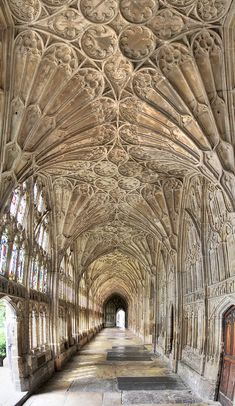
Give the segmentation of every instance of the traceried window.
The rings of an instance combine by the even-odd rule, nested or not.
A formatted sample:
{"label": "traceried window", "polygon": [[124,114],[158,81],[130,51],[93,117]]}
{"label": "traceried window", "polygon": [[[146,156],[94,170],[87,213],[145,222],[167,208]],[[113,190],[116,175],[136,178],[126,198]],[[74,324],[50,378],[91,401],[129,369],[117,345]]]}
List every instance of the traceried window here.
{"label": "traceried window", "polygon": [[43,195],[43,188],[41,184],[36,181],[34,185],[34,204],[38,211],[38,212],[43,213],[46,211],[46,203],[45,199]]}
{"label": "traceried window", "polygon": [[38,288],[39,269],[39,261],[37,257],[32,261],[31,274],[31,288],[37,290]]}
{"label": "traceried window", "polygon": [[36,256],[32,262],[31,271],[31,276],[30,287],[35,290],[45,293],[47,292],[47,270],[48,264],[42,261],[44,261],[45,260],[38,257],[40,256]]}
{"label": "traceried window", "polygon": [[50,266],[50,252],[49,227],[49,211],[47,206],[47,202],[44,188],[41,182],[37,179],[34,184],[33,194],[34,210],[34,258],[31,262],[31,270],[30,287],[35,290],[45,293],[47,292],[48,276],[48,270]]}
{"label": "traceried window", "polygon": [[38,237],[38,243],[41,247],[42,245],[43,239],[44,229],[43,225],[41,224],[39,228]]}
{"label": "traceried window", "polygon": [[25,250],[21,247],[26,245],[25,229],[27,225],[26,213],[27,206],[26,183],[24,182],[13,191],[9,209],[5,214],[3,231],[1,236],[0,245],[0,273],[11,280],[22,283],[24,282]]}
{"label": "traceried window", "polygon": [[27,201],[26,196],[26,183],[24,183],[14,190],[12,197],[10,208],[10,214],[16,219],[17,223],[21,224],[23,226],[25,219]]}
{"label": "traceried window", "polygon": [[19,203],[20,199],[20,191],[18,187],[13,193],[12,199],[10,207],[10,212],[12,216],[16,216]]}
{"label": "traceried window", "polygon": [[43,279],[43,283],[42,290],[45,294],[47,292],[48,286],[48,275],[47,268],[45,268],[44,270]]}
{"label": "traceried window", "polygon": [[[44,186],[39,178],[33,183],[33,179],[29,179],[18,187],[13,191],[8,209],[4,215],[4,222],[1,226],[0,235],[0,275],[18,283],[24,284],[27,282],[26,277],[26,271],[29,267],[30,274],[29,279],[30,288],[46,293],[48,281],[48,270],[50,267],[51,260],[49,232],[49,225],[50,215],[47,204]],[[28,221],[33,215],[34,227],[32,236]],[[28,257],[30,244],[33,254],[32,258]],[[33,185],[33,192],[29,193]]]}
{"label": "traceried window", "polygon": [[47,269],[45,264],[44,264],[40,267],[39,278],[39,289],[40,291],[45,293],[47,289]]}
{"label": "traceried window", "polygon": [[25,214],[26,210],[26,195],[25,195],[23,196],[22,196],[17,215],[17,222],[21,224],[23,224]]}
{"label": "traceried window", "polygon": [[41,213],[45,211],[45,203],[43,199],[42,192],[41,192],[39,196],[38,205],[37,207],[39,212],[41,212]]}
{"label": "traceried window", "polygon": [[49,226],[49,211],[47,207],[46,200],[43,191],[42,185],[36,182],[34,186],[34,206],[35,208],[34,213],[35,235],[35,239],[38,245],[49,255],[50,253],[49,234],[48,230]]}
{"label": "traceried window", "polygon": [[65,271],[65,258],[64,256],[61,262],[60,268],[59,285],[59,297],[60,299],[64,299],[65,297],[65,276],[66,278]]}
{"label": "traceried window", "polygon": [[48,253],[49,253],[49,244],[48,225],[48,213],[46,213],[44,217],[45,218],[42,218],[41,222],[37,228],[36,235],[36,237],[35,235],[38,244],[42,249]]}
{"label": "traceried window", "polygon": [[14,280],[16,279],[17,267],[18,252],[18,240],[16,236],[12,247],[10,263],[9,268],[9,279]]}
{"label": "traceried window", "polygon": [[68,250],[64,256],[61,262],[60,268],[59,285],[59,298],[65,300],[69,302],[74,302],[75,300],[75,290],[74,273],[74,269],[72,261],[72,254],[70,250]]}
{"label": "traceried window", "polygon": [[3,275],[5,275],[6,271],[7,260],[8,248],[8,234],[6,230],[4,231],[1,237],[0,248],[0,273]]}
{"label": "traceried window", "polygon": [[25,253],[25,247],[26,246],[22,245],[19,251],[18,267],[17,278],[19,283],[23,283],[24,272],[25,260],[26,251]]}

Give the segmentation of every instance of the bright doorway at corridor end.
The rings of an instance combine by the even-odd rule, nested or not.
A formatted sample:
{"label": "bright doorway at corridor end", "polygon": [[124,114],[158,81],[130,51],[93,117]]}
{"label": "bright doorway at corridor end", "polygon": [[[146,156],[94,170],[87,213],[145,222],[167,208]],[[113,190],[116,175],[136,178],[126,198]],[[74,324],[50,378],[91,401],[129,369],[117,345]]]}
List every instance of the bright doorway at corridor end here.
{"label": "bright doorway at corridor end", "polygon": [[125,328],[125,311],[122,309],[121,309],[117,311],[116,318],[116,326],[119,328]]}

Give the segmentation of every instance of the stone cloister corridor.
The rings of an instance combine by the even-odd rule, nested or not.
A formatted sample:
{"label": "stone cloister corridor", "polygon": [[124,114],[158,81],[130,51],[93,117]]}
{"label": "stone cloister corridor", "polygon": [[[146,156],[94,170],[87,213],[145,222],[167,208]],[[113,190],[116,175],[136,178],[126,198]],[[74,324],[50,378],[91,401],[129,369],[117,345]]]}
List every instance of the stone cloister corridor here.
{"label": "stone cloister corridor", "polygon": [[[56,374],[53,378],[25,403],[25,406],[42,406],[47,405],[54,406],[71,406],[79,404],[83,406],[97,406],[146,405],[153,405],[173,403],[180,404],[182,403],[205,406],[197,396],[193,395],[190,389],[177,375],[173,373],[164,361],[154,357],[150,358],[147,348],[143,346],[142,341],[135,336],[128,330],[110,328],[104,330],[90,343],[67,363],[64,369]],[[160,378],[159,384],[155,382]],[[127,377],[128,381],[123,381]]]}
{"label": "stone cloister corridor", "polygon": [[[91,390],[92,406],[123,404],[204,403],[219,402],[224,406],[233,406],[235,393],[235,142],[235,0],[0,0],[0,379],[0,406],[14,406],[16,401],[5,400],[6,388],[14,387],[17,397],[30,396],[26,404],[36,406],[48,394],[48,406],[58,399],[85,406],[87,389]],[[161,397],[159,386],[167,376],[166,390],[181,390],[182,396]],[[143,392],[137,399],[128,383]],[[79,384],[79,373],[84,367],[84,386]]]}

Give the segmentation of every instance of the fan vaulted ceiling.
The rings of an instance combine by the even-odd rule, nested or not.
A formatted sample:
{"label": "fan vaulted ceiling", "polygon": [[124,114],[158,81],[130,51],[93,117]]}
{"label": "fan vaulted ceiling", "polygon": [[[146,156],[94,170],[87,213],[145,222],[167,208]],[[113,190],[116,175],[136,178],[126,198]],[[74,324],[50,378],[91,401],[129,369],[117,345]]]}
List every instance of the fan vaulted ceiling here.
{"label": "fan vaulted ceiling", "polygon": [[[79,0],[8,0],[3,8],[2,19],[9,28],[5,35],[12,33],[9,49],[3,49],[3,54],[7,56],[3,62],[4,78],[2,88],[7,89],[7,77],[11,75],[10,90],[1,94],[9,113],[5,127],[2,195],[6,196],[10,186],[34,174],[42,175],[51,191],[51,198],[56,214],[58,246],[61,250],[76,240],[79,247],[81,266],[92,274],[95,262],[97,275],[93,278],[96,285],[107,283],[111,260],[116,276],[112,286],[118,286],[122,278],[122,293],[135,287],[128,279],[128,274],[148,267],[148,256],[157,250],[155,241],[161,241],[169,250],[177,248],[177,234],[181,201],[185,181],[195,173],[200,173],[223,187],[229,198],[234,198],[234,157],[231,142],[231,124],[229,120],[225,79],[226,60],[223,47],[223,27],[232,2],[228,0]],[[97,272],[102,267],[102,276]]]}

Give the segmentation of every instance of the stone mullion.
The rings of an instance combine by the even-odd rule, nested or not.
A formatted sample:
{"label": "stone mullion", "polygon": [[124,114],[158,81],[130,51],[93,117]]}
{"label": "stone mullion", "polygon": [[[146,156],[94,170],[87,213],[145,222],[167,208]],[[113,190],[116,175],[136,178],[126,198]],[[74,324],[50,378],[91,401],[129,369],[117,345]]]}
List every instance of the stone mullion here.
{"label": "stone mullion", "polygon": [[28,257],[28,261],[26,275],[26,287],[28,291],[29,294],[30,292],[30,284],[31,276],[32,263],[34,259],[34,210],[33,195],[33,191],[34,183],[31,179],[30,185],[29,196],[29,205],[28,228],[29,232]]}
{"label": "stone mullion", "polygon": [[202,353],[201,371],[200,372],[203,377],[205,371],[206,359],[208,348],[208,342],[209,328],[208,323],[209,319],[208,312],[208,285],[209,283],[208,278],[209,272],[208,259],[209,261],[208,254],[208,226],[209,220],[207,214],[206,206],[207,200],[207,183],[203,178],[202,189],[202,200],[201,219],[202,217],[201,226],[201,245],[203,265],[203,270],[204,292],[204,324],[203,328],[204,336],[204,341],[202,345],[203,350]]}
{"label": "stone mullion", "polygon": [[[49,338],[52,351],[55,356],[60,353],[60,345],[59,341],[60,333],[60,324],[58,314],[59,316],[59,277],[60,273],[58,251],[56,238],[57,234],[56,225],[56,217],[54,211],[52,211],[51,216],[51,232],[49,236],[51,245],[52,256],[51,265],[50,277],[49,292],[51,299],[53,298],[50,303],[50,329],[49,334],[50,334]],[[55,238],[52,237],[55,236]]]}
{"label": "stone mullion", "polygon": [[89,305],[89,286],[87,286],[86,289],[86,330],[89,331],[89,320],[90,316]]}
{"label": "stone mullion", "polygon": [[138,290],[139,300],[137,305],[138,305],[139,310],[138,327],[138,331],[137,333],[140,338],[142,331],[143,313],[143,287],[141,283],[142,282],[139,282],[139,286]]}
{"label": "stone mullion", "polygon": [[148,336],[149,328],[149,277],[148,274],[144,282],[145,283],[144,290],[144,296],[143,300],[144,310],[144,318],[143,323],[144,321],[143,328],[143,332],[144,342],[149,343],[147,342],[146,341]]}
{"label": "stone mullion", "polygon": [[56,254],[56,256],[54,266],[54,268],[52,272],[52,280],[54,280],[54,285],[52,288],[51,292],[53,297],[53,301],[51,303],[50,325],[51,345],[55,356],[58,356],[60,353],[60,334],[63,335],[63,315],[61,315],[61,318],[58,317],[59,313],[59,268],[57,268],[57,263],[58,259]]}
{"label": "stone mullion", "polygon": [[85,310],[82,310],[82,334],[84,332],[85,328]]}
{"label": "stone mullion", "polygon": [[[181,359],[183,346],[183,332],[184,320],[183,316],[184,312],[184,301],[183,280],[183,270],[185,265],[183,260],[185,249],[184,239],[185,235],[185,221],[186,223],[185,214],[185,210],[188,196],[187,192],[189,189],[190,179],[186,181],[183,187],[181,204],[181,208],[179,218],[178,243],[177,255],[176,260],[176,296],[175,301],[176,305],[175,316],[175,338],[174,351],[175,355],[174,362],[174,371],[177,372],[178,365],[178,361]],[[187,283],[187,275],[185,275],[186,285]],[[188,331],[187,336],[188,338]]]}
{"label": "stone mullion", "polygon": [[159,287],[158,272],[160,261],[160,242],[157,247],[156,258],[156,267],[154,268],[155,274],[155,280],[154,299],[153,305],[154,307],[154,341],[153,343],[154,347],[154,351],[156,354],[157,342],[157,338],[159,333],[158,328],[159,323],[158,316],[159,315],[158,308],[158,293]]}
{"label": "stone mullion", "polygon": [[80,283],[79,266],[78,261],[77,244],[74,244],[73,250],[74,268],[73,270],[74,274],[74,285],[75,293],[74,291],[75,309],[75,324],[76,338],[76,342],[78,342],[79,331],[80,327],[80,316],[79,318],[80,312],[79,302],[80,296]]}
{"label": "stone mullion", "polygon": [[17,245],[17,255],[16,266],[15,279],[16,283],[18,281],[19,269],[19,263],[20,251],[23,246],[24,241],[23,240],[22,238],[19,238]]}
{"label": "stone mullion", "polygon": [[39,256],[38,267],[37,283],[37,291],[40,291],[40,277],[42,270],[43,264],[43,260],[41,256],[41,252]]}
{"label": "stone mullion", "polygon": [[92,329],[94,327],[96,327],[96,317],[95,310],[94,299],[93,297],[92,304],[92,327],[91,325]]}
{"label": "stone mullion", "polygon": [[8,235],[7,255],[5,271],[4,277],[9,278],[9,272],[10,268],[11,258],[13,251],[13,247],[14,241],[13,232],[11,231]]}
{"label": "stone mullion", "polygon": [[[16,265],[14,279],[13,279],[17,284],[18,274],[18,270],[19,260],[19,256],[20,248],[22,243],[19,237],[18,236],[16,245],[17,247],[17,252]],[[12,253],[13,255],[13,250]],[[13,246],[12,247],[13,249]]]}

